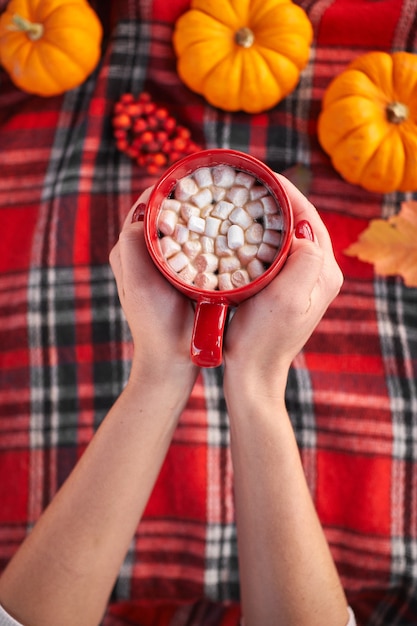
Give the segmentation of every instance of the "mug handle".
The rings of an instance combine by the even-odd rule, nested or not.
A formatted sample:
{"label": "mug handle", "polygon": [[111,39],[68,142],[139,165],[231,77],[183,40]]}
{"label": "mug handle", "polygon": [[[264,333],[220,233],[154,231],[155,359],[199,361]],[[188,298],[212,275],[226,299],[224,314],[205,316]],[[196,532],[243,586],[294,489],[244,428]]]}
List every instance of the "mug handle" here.
{"label": "mug handle", "polygon": [[198,301],[196,307],[193,332],[191,343],[191,358],[194,363],[201,367],[216,367],[222,364],[222,356],[223,336],[228,310],[228,304],[223,302],[219,303],[204,301]]}

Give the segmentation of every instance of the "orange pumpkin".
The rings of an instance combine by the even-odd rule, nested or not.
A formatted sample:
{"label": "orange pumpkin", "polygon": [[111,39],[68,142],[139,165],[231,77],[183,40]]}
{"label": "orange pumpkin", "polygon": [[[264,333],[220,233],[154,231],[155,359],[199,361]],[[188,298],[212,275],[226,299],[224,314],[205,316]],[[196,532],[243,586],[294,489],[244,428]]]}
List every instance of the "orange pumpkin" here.
{"label": "orange pumpkin", "polygon": [[372,192],[417,191],[417,55],[405,52],[388,53],[382,52],[370,52],[356,59],[338,76],[330,84],[325,93],[318,122],[318,136],[321,146],[329,155],[335,169],[349,182],[359,185]]}
{"label": "orange pumpkin", "polygon": [[15,85],[27,92],[43,96],[50,96],[62,93],[81,84],[97,65],[101,53],[102,26],[95,12],[85,0],[11,0],[0,18],[0,63],[9,74]]}
{"label": "orange pumpkin", "polygon": [[217,107],[229,111],[243,110],[249,113],[256,113],[273,107],[296,87],[300,73],[307,63],[313,34],[311,23],[304,11],[290,0],[192,0],[191,9],[177,19],[173,37],[173,44],[178,60],[177,67],[180,78],[192,90],[204,96],[208,102]]}

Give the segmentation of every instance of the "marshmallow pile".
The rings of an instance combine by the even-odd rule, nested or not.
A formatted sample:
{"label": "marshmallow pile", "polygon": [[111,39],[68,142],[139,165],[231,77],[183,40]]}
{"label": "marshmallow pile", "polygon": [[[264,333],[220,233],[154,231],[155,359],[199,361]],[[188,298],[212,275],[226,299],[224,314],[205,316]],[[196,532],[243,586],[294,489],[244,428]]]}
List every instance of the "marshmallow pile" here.
{"label": "marshmallow pile", "polygon": [[260,276],[274,260],[282,242],[283,218],[279,205],[267,188],[252,175],[224,164],[211,167],[201,167],[188,176],[179,179],[172,193],[162,203],[157,222],[160,249],[163,257],[175,273],[186,283],[205,290],[230,290],[244,286]]}

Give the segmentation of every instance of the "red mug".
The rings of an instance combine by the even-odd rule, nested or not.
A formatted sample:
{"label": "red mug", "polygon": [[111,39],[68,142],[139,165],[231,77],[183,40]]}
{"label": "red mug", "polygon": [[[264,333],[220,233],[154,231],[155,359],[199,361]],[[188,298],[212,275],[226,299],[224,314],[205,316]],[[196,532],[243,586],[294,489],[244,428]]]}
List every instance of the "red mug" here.
{"label": "red mug", "polygon": [[[224,331],[229,309],[257,293],[267,285],[277,274],[285,263],[291,245],[293,230],[293,213],[287,193],[272,170],[256,158],[241,152],[227,149],[211,149],[189,155],[172,165],[155,185],[149,197],[144,216],[144,229],[146,245],[154,264],[171,284],[196,303],[194,325],[191,342],[191,359],[197,365],[203,367],[218,367],[222,362],[222,351]],[[255,178],[257,183],[264,186],[277,204],[282,216],[283,225],[280,245],[275,257],[267,269],[252,281],[242,286],[224,290],[202,289],[181,279],[177,272],[172,269],[161,252],[158,222],[162,204],[172,193],[179,180],[190,175],[201,167],[212,168],[219,165],[228,165]]]}

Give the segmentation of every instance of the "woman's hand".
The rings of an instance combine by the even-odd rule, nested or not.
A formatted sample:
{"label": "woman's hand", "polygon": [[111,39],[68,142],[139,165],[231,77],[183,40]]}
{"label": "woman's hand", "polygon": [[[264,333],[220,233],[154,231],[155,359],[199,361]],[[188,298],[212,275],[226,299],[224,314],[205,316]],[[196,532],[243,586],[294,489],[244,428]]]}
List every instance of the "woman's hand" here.
{"label": "woman's hand", "polygon": [[224,390],[229,416],[239,557],[241,601],[246,626],[313,626],[324,624],[343,626],[348,622],[347,604],[338,575],[307,486],[297,444],[285,404],[285,391],[289,367],[296,354],[301,350],[342,285],[342,275],[334,257],[329,236],[315,209],[291,183],[280,177],[293,205],[296,229],[289,256],[282,270],[264,290],[238,306],[227,330],[224,343]]}
{"label": "woman's hand", "polygon": [[315,241],[294,237],[289,256],[282,270],[270,284],[258,294],[239,305],[227,330],[224,343],[224,354],[226,382],[231,375],[237,374],[240,379],[258,384],[260,379],[268,385],[273,381],[276,387],[278,373],[283,372],[285,381],[288,369],[295,356],[302,348],[312,333],[331,302],[339,292],[343,280],[341,272],[335,260],[329,235],[315,208],[291,182],[278,175],[288,194],[293,208],[295,225],[304,224],[304,233],[309,234],[308,223]]}
{"label": "woman's hand", "polygon": [[145,368],[148,374],[154,372],[158,375],[175,375],[176,371],[183,376],[195,379],[198,370],[190,361],[190,346],[194,315],[191,302],[168,283],[155,266],[146,248],[142,222],[132,222],[132,216],[138,204],[146,202],[151,190],[147,189],[140,197],[127,216],[118,241],[110,254],[110,262],[117,284],[120,301],[132,334],[134,345],[133,375],[138,368]]}

